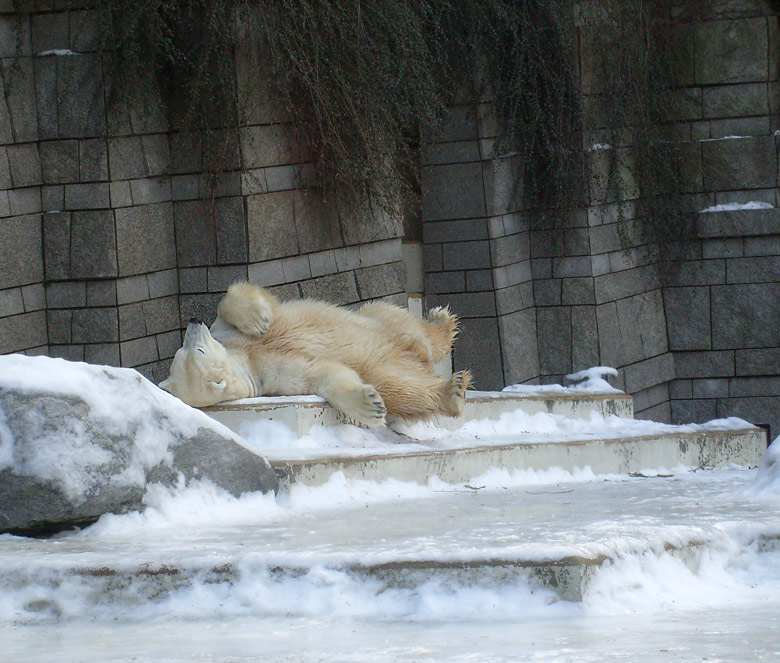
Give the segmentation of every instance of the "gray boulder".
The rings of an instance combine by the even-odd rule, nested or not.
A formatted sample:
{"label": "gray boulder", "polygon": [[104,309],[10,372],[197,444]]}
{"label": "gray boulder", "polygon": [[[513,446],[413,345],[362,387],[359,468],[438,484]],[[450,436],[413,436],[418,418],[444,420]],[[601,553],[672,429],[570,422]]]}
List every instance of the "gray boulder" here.
{"label": "gray boulder", "polygon": [[0,533],[43,534],[95,521],[100,515],[142,509],[147,485],[154,483],[177,487],[194,480],[207,480],[235,496],[254,491],[277,491],[279,481],[267,461],[244,447],[239,437],[201,411],[191,408],[145,379],[134,370],[92,365],[50,358],[0,355]]}

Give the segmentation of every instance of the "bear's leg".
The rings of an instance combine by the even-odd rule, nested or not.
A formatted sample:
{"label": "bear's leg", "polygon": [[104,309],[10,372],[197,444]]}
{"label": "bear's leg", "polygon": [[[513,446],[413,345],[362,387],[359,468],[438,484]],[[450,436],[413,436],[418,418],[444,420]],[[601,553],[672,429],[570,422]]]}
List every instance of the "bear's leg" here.
{"label": "bear's leg", "polygon": [[377,427],[385,424],[386,408],[382,398],[375,387],[364,382],[355,371],[341,364],[334,362],[318,362],[312,365],[311,387],[314,392],[327,400],[332,406],[340,411],[353,421],[368,427]]}
{"label": "bear's leg", "polygon": [[389,342],[406,352],[412,353],[419,361],[427,364],[432,363],[433,359],[432,347],[424,328],[425,321],[418,318],[405,309],[383,302],[371,302],[358,309],[361,315],[374,319],[380,323],[382,331],[387,337]]}
{"label": "bear's leg", "polygon": [[453,374],[450,379],[444,382],[440,387],[441,393],[441,412],[449,416],[458,417],[463,413],[465,402],[465,391],[472,386],[472,377],[471,372],[467,370],[463,370]]}
{"label": "bear's leg", "polygon": [[458,318],[450,310],[448,306],[446,307],[436,307],[428,311],[427,320],[423,324],[425,332],[430,343],[433,361],[437,362],[444,358],[451,350],[454,341],[458,333]]}
{"label": "bear's leg", "polygon": [[273,315],[274,310],[279,304],[278,300],[266,290],[254,284],[247,282],[238,282],[231,285],[223,299],[219,302],[218,313],[220,318],[247,336],[261,337],[267,330]]}

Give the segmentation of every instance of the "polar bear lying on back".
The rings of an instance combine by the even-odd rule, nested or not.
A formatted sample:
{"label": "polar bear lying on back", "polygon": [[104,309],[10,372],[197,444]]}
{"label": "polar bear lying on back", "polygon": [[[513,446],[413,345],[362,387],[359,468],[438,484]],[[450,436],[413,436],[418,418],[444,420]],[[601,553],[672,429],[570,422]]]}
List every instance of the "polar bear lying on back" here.
{"label": "polar bear lying on back", "polygon": [[182,348],[176,352],[169,377],[159,385],[192,406],[202,407],[229,400],[267,395],[318,394],[356,423],[372,427],[384,425],[386,413],[408,419],[421,419],[436,414],[459,416],[463,410],[465,391],[472,384],[470,371],[460,371],[447,380],[434,373],[433,364],[448,354],[457,333],[457,318],[444,308],[431,309],[426,320],[418,319],[405,310],[382,302],[368,303],[355,312],[320,301],[304,300],[280,303],[271,293],[251,283],[242,282],[231,285],[218,307],[218,317],[210,329],[196,318],[189,322]]}

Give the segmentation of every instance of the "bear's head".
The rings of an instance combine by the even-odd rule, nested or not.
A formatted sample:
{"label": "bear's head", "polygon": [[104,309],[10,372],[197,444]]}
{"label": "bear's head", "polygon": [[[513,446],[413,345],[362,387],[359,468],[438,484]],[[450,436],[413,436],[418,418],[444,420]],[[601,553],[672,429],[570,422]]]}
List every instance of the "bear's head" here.
{"label": "bear's head", "polygon": [[193,318],[188,325],[182,347],[176,353],[171,366],[169,378],[161,382],[159,386],[193,407],[203,407],[249,395],[239,390],[228,353],[223,345],[213,338],[207,326],[200,320]]}

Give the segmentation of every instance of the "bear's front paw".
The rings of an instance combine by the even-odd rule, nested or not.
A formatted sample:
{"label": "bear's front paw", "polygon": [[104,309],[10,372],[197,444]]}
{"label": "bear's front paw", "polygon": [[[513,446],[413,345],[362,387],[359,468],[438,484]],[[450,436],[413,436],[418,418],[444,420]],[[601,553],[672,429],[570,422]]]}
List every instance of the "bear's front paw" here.
{"label": "bear's front paw", "polygon": [[253,308],[242,311],[233,324],[238,329],[245,335],[261,337],[268,329],[270,318],[270,312],[260,308]]}
{"label": "bear's front paw", "polygon": [[358,424],[368,427],[376,427],[384,425],[387,411],[382,398],[376,390],[371,385],[363,385],[348,393],[344,394],[339,408],[349,419]]}

